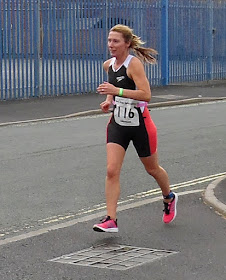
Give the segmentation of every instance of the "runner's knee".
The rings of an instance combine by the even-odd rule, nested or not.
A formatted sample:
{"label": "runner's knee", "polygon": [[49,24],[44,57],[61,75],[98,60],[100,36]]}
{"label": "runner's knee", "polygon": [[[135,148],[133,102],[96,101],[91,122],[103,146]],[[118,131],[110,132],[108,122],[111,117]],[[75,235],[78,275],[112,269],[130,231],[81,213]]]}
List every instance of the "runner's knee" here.
{"label": "runner's knee", "polygon": [[114,165],[108,165],[107,168],[107,178],[110,179],[118,178],[120,173],[120,169],[118,168]]}
{"label": "runner's knee", "polygon": [[158,165],[157,167],[151,168],[146,168],[147,173],[155,178],[158,174],[160,172],[160,168]]}

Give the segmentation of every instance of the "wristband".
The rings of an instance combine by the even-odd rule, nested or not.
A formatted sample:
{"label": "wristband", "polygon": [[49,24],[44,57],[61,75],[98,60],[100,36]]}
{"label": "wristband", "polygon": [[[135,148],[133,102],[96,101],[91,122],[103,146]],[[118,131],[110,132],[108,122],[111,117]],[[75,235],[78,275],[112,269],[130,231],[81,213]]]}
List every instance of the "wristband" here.
{"label": "wristband", "polygon": [[119,90],[119,94],[118,94],[121,98],[123,95],[123,88],[120,88]]}

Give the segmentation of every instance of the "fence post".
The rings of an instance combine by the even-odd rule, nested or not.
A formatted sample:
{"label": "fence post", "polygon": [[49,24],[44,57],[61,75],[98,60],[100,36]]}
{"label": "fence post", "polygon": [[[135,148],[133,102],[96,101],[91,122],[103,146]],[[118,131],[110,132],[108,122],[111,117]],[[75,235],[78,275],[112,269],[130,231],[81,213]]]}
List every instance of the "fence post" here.
{"label": "fence post", "polygon": [[105,0],[104,4],[105,6],[105,10],[103,14],[103,29],[104,27],[103,37],[104,49],[105,51],[103,57],[105,61],[108,57],[107,41],[108,31],[110,25],[109,24],[109,0]]}
{"label": "fence post", "polygon": [[[104,3],[103,12],[102,10],[102,15],[103,33],[103,51],[103,61],[107,60],[108,56],[107,40],[109,27],[110,26],[109,21],[110,23],[109,14],[109,0],[105,0]],[[104,81],[107,81],[107,76],[106,72],[102,70],[103,72],[103,77]]]}
{"label": "fence post", "polygon": [[208,25],[207,32],[208,44],[208,48],[207,65],[207,80],[212,80],[213,78],[213,1],[211,0],[208,1],[208,6],[207,8],[209,12],[207,17]]}
{"label": "fence post", "polygon": [[168,17],[169,5],[168,0],[161,0],[162,4],[161,2],[161,84],[164,86],[169,84],[169,41],[168,30],[169,32],[168,23]]}
{"label": "fence post", "polygon": [[34,89],[35,97],[39,96],[40,80],[40,0],[35,0],[34,3]]}

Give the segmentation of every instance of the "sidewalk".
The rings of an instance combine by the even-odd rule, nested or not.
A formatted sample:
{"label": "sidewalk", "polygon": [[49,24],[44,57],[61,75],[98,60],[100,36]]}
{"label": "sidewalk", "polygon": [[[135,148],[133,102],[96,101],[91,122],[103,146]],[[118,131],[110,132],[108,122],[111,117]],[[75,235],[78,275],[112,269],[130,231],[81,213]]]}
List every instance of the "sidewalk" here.
{"label": "sidewalk", "polygon": [[[51,118],[74,115],[82,112],[85,114],[101,113],[99,104],[106,98],[98,94],[84,94],[80,95],[36,98],[27,100],[5,101],[0,102],[0,124],[4,124],[12,122],[25,121],[38,119]],[[182,86],[178,85],[163,87],[152,88],[152,98],[149,107],[155,107],[188,103],[193,103],[224,98],[226,99],[226,80],[215,83],[213,81],[211,85],[204,84],[200,85],[190,84]]]}

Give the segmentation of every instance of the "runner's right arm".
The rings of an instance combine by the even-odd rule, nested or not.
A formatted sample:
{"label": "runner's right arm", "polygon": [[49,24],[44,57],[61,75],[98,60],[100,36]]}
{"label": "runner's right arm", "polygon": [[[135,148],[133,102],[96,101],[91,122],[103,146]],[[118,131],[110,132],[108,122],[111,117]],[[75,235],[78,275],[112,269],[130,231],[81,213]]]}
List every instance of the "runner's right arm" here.
{"label": "runner's right arm", "polygon": [[[111,95],[107,95],[106,100],[101,103],[100,106],[102,110],[102,111],[107,113],[109,110],[110,105],[112,104],[113,96]],[[111,59],[106,60],[103,64],[103,67],[107,74],[108,72],[108,70]]]}

